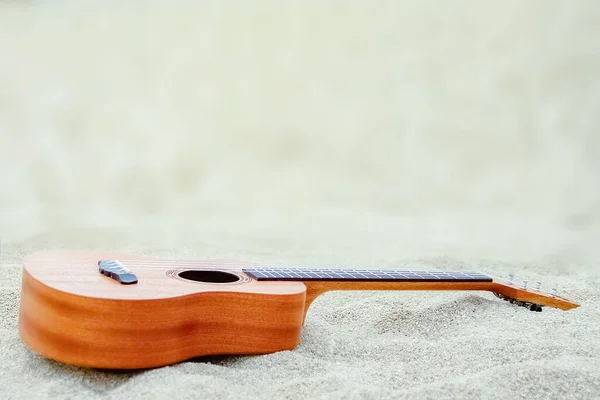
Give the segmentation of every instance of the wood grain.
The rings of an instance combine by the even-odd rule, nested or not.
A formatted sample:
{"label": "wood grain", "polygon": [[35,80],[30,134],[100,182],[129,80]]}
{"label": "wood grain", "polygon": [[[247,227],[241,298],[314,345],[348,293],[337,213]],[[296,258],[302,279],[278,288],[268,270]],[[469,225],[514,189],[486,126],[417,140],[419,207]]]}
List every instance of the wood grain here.
{"label": "wood grain", "polygon": [[[161,279],[156,278],[156,269],[170,270],[168,261],[160,268],[154,265],[151,272],[134,271],[140,275],[140,285],[121,285],[109,278],[101,276],[94,264],[96,257],[78,256],[75,264],[70,257],[62,263],[60,257],[53,257],[47,264],[44,257],[29,258],[25,264],[23,275],[19,328],[22,340],[35,351],[49,358],[66,363],[90,367],[113,369],[130,369],[163,366],[194,357],[213,354],[260,354],[295,348],[299,342],[305,299],[305,288],[301,282],[271,282],[266,284],[255,281],[238,285],[228,285],[232,290],[225,290],[222,286],[182,281],[162,275]],[[134,299],[124,290],[133,288],[138,298]],[[79,269],[68,271],[75,265],[79,265]],[[189,284],[197,290],[190,293]],[[90,295],[84,295],[85,288],[89,289]],[[152,293],[153,287],[162,297]],[[104,253],[100,259],[112,256]]]}

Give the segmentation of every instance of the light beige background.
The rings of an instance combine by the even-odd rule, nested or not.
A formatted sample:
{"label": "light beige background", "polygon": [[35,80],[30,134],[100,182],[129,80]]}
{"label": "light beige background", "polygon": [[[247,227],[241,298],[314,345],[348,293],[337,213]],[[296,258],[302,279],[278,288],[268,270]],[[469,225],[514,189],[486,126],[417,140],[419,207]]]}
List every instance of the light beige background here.
{"label": "light beige background", "polygon": [[[598,1],[418,2],[263,1],[168,4],[47,2],[0,5],[0,234],[2,238],[2,319],[0,385],[10,396],[193,395],[217,396],[340,397],[409,396],[479,398],[505,393],[508,397],[589,398],[600,391],[598,266],[600,262],[600,8]],[[22,255],[49,247],[100,247],[156,256],[223,257],[305,265],[348,265],[480,270],[504,276],[512,271],[524,279],[539,280],[584,304],[582,309],[568,313],[549,310],[537,315],[499,302],[489,295],[401,293],[328,294],[314,304],[298,351],[262,357],[214,359],[212,363],[190,363],[134,375],[119,375],[68,368],[33,356],[20,344],[16,330]]]}

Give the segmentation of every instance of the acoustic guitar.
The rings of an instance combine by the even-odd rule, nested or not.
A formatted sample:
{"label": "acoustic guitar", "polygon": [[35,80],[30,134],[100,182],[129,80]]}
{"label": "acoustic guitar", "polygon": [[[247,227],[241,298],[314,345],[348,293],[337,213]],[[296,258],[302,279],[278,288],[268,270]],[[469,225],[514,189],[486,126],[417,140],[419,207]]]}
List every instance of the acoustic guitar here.
{"label": "acoustic guitar", "polygon": [[137,369],[164,366],[200,356],[234,354],[262,354],[294,349],[300,342],[300,332],[310,306],[317,296],[327,291],[344,290],[431,290],[488,291],[509,302],[540,312],[544,306],[567,310],[579,307],[576,303],[550,293],[505,281],[477,272],[465,272],[279,267],[255,265],[246,262],[225,260],[193,261],[154,259],[107,252],[78,250],[41,252],[27,256],[24,261],[19,323],[20,337],[32,350],[48,358],[69,364],[106,369]]}

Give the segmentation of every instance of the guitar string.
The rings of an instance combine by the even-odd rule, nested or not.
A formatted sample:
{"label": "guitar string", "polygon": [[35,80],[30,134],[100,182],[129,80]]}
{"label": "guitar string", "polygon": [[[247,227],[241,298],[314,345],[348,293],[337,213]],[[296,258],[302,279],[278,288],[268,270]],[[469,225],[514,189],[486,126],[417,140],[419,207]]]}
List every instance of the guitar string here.
{"label": "guitar string", "polygon": [[[161,271],[160,270],[192,266],[201,269],[224,267],[234,267],[237,269],[265,269],[280,268],[308,270],[317,270],[317,272],[324,272],[318,270],[337,271],[345,270],[341,268],[332,268],[320,267],[316,268],[294,267],[276,267],[252,264],[228,260],[206,260],[202,261],[174,260],[154,260],[150,262],[145,261],[141,262],[137,259],[128,259],[122,258],[110,260],[125,263],[127,267],[134,267],[137,269]],[[532,290],[523,288],[509,282],[503,280],[499,280],[489,275],[476,272],[448,271],[424,271],[402,270],[402,272],[415,273],[421,272],[428,274],[432,272],[440,274],[484,275],[493,279],[497,283],[501,283],[512,288],[522,291],[535,294],[546,295],[558,300],[563,298],[560,296],[553,295],[541,289]],[[51,265],[45,264],[49,267],[62,267],[69,266],[76,267],[90,262],[89,259],[81,259],[81,262],[73,262],[65,263],[58,259],[54,259],[57,264]],[[400,270],[385,269],[381,270],[359,269],[368,273],[373,271],[378,272],[400,272]],[[352,280],[347,277],[346,280]],[[482,282],[473,282],[477,284]],[[443,278],[438,279],[443,281]]]}
{"label": "guitar string", "polygon": [[[472,276],[494,278],[490,275],[474,271],[405,270],[387,268],[381,269],[358,267],[351,268],[345,267],[327,267],[321,266],[317,267],[283,266],[268,265],[252,263],[242,261],[217,259],[197,261],[195,260],[171,260],[167,259],[159,260],[146,260],[139,258],[115,258],[105,261],[118,261],[139,269],[158,270],[166,268],[178,268],[193,267],[201,269],[214,268],[223,268],[232,267],[238,269],[254,269],[273,270],[277,269],[285,271],[292,269],[316,273],[321,272],[346,273],[353,273],[351,272],[374,274],[380,273],[387,274],[391,273],[400,274],[407,273],[411,274],[436,275],[440,274],[444,276],[451,275]],[[73,260],[67,264],[70,266],[77,266],[83,263],[89,263],[89,258],[79,260]],[[65,263],[58,259],[53,259],[61,264],[55,266],[65,266]],[[509,285],[515,287],[517,285]]]}
{"label": "guitar string", "polygon": [[[222,264],[241,265],[256,266],[272,268],[278,268],[278,266],[252,262],[233,260],[218,259],[196,260],[172,260],[168,259],[162,260],[146,260],[134,258],[122,258],[118,259],[99,259],[98,261],[114,261],[132,263],[139,265],[148,266],[171,264],[194,264]],[[349,269],[370,270],[379,270],[373,267],[366,268],[334,267],[322,267],[317,266],[313,267],[294,267],[297,268],[325,269],[333,268],[338,269],[345,268]],[[73,264],[90,263],[90,258],[84,258],[78,259],[74,258],[67,264]],[[57,261],[65,264],[61,258],[49,258],[45,261]],[[96,263],[97,261],[93,260],[92,262]],[[386,267],[382,270],[388,270]],[[445,272],[443,271],[434,271],[437,272]],[[295,266],[289,266],[290,268]]]}
{"label": "guitar string", "polygon": [[[445,277],[449,276],[474,277],[489,277],[489,275],[476,272],[442,271],[402,270],[386,270],[364,269],[320,268],[282,267],[268,267],[252,265],[243,265],[235,264],[225,265],[222,263],[216,263],[210,264],[206,263],[202,264],[195,263],[191,264],[173,263],[148,264],[132,263],[124,260],[121,262],[125,267],[149,270],[161,270],[167,268],[172,268],[192,266],[199,269],[203,269],[225,267],[235,267],[238,269],[257,270],[257,272],[276,272],[301,273],[323,273],[370,274],[396,274],[425,275],[428,277]],[[76,266],[81,265],[79,262],[68,266]],[[66,266],[62,263],[59,265],[53,265],[57,267]]]}
{"label": "guitar string", "polygon": [[482,275],[489,276],[488,274],[472,271],[451,271],[429,270],[413,270],[386,268],[381,269],[356,267],[326,267],[322,266],[308,267],[289,265],[270,265],[242,262],[244,261],[208,260],[199,261],[177,260],[155,261],[149,262],[145,261],[139,262],[133,259],[121,259],[119,260],[111,260],[141,267],[160,267],[176,265],[177,266],[196,266],[200,267],[209,266],[232,266],[250,269],[286,269],[309,270],[317,271],[324,270],[342,271],[346,270],[350,271],[367,272],[420,272],[426,274],[461,274]]}
{"label": "guitar string", "polygon": [[[142,266],[162,266],[166,264],[197,265],[215,264],[236,265],[247,265],[252,267],[275,268],[281,268],[277,265],[269,265],[261,263],[223,259],[189,260],[164,259],[156,260],[146,260],[142,258],[108,258],[104,259],[100,259],[97,261],[115,261],[131,263]],[[375,267],[331,267],[325,266],[303,267],[290,265],[286,265],[285,268],[312,269],[342,269],[367,270],[393,270],[390,268],[378,269]],[[90,262],[89,257],[79,259],[74,258],[68,264],[79,264],[82,262]],[[61,261],[61,258],[49,258],[46,260],[57,261]],[[432,271],[430,272],[438,272],[442,273],[446,271]],[[93,261],[95,264],[96,260]]]}
{"label": "guitar string", "polygon": [[489,275],[478,272],[448,271],[403,270],[393,269],[377,269],[355,268],[321,267],[272,266],[245,264],[233,262],[228,263],[214,262],[209,263],[205,262],[173,262],[151,263],[153,264],[132,262],[125,260],[120,260],[120,262],[130,267],[157,269],[165,267],[183,267],[192,266],[197,268],[226,267],[230,266],[245,269],[252,269],[275,272],[292,270],[317,273],[321,272],[348,273],[367,273],[371,274],[384,273],[382,274],[390,273],[401,274],[440,275],[444,276],[449,275],[461,275],[483,277],[489,277]]}
{"label": "guitar string", "polygon": [[[491,276],[479,272],[469,271],[438,271],[386,269],[323,267],[274,266],[270,266],[259,264],[255,264],[229,260],[207,260],[203,261],[173,260],[153,260],[149,261],[145,260],[141,261],[137,259],[122,259],[105,260],[108,261],[119,261],[129,267],[141,269],[154,269],[196,267],[200,269],[226,267],[233,267],[239,269],[277,270],[288,272],[288,270],[298,270],[304,272],[321,273],[334,272],[332,273],[387,274],[393,273],[398,274],[425,275],[430,278],[433,275],[452,276],[457,275],[470,277],[474,276],[479,277],[487,277],[491,278]],[[73,266],[81,265],[81,263],[71,261],[68,265]],[[90,259],[81,261],[87,263]],[[66,264],[61,263],[63,267]]]}

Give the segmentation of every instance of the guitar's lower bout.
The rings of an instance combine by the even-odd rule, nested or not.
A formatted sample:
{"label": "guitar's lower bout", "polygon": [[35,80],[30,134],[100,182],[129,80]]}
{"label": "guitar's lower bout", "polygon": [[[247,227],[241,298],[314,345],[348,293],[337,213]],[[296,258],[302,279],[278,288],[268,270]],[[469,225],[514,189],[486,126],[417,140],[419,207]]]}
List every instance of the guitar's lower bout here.
{"label": "guitar's lower bout", "polygon": [[195,357],[214,354],[262,354],[295,348],[299,342],[302,323],[304,315],[305,292],[278,295],[246,292],[208,291],[171,298],[127,301],[79,296],[55,289],[40,282],[25,270],[23,274],[19,328],[22,340],[35,351],[48,358],[66,363],[89,367],[112,369],[129,369],[148,368],[167,365]]}

